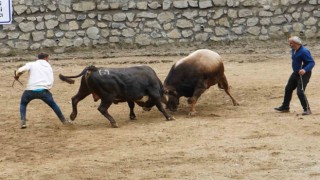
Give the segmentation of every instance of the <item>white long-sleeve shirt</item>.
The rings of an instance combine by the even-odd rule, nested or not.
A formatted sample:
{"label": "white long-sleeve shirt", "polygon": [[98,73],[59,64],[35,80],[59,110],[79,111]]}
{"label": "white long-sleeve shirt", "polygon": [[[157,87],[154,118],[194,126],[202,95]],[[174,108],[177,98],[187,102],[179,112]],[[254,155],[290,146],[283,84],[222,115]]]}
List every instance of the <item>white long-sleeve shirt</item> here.
{"label": "white long-sleeve shirt", "polygon": [[45,60],[40,59],[33,62],[26,63],[25,65],[19,68],[17,72],[19,73],[22,72],[29,71],[29,78],[26,90],[46,89],[51,89],[53,85],[54,80],[53,71],[51,65]]}

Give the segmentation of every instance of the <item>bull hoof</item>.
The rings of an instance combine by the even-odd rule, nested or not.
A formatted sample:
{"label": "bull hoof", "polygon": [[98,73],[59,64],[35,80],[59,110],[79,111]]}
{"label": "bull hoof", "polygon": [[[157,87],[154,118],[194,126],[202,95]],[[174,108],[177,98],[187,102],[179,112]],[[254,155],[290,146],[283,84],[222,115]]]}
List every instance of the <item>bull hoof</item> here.
{"label": "bull hoof", "polygon": [[191,111],[193,112],[189,112],[189,116],[194,116],[198,113],[195,111]]}
{"label": "bull hoof", "polygon": [[137,116],[130,116],[130,120],[137,120],[136,117]]}
{"label": "bull hoof", "polygon": [[77,116],[73,113],[71,113],[70,116],[70,120],[74,121],[76,117]]}
{"label": "bull hoof", "polygon": [[193,104],[195,100],[193,99],[195,98],[188,98],[187,102],[189,103],[187,104]]}
{"label": "bull hoof", "polygon": [[192,104],[192,102],[189,98],[187,101],[188,104]]}
{"label": "bull hoof", "polygon": [[116,123],[112,123],[111,126],[113,128],[118,128],[118,124]]}
{"label": "bull hoof", "polygon": [[171,121],[176,119],[175,118],[171,116],[167,118],[167,121]]}

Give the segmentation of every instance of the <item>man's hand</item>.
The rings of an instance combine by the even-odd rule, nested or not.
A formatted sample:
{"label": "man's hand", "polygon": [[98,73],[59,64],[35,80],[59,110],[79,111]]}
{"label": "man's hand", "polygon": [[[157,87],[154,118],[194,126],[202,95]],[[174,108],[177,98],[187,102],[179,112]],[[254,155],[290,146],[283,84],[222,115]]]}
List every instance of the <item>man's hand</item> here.
{"label": "man's hand", "polygon": [[19,80],[19,77],[24,73],[20,72],[18,73],[15,69],[14,74],[14,78],[15,80]]}
{"label": "man's hand", "polygon": [[305,73],[305,71],[306,70],[303,69],[299,70],[299,74],[302,75],[306,74]]}
{"label": "man's hand", "polygon": [[17,73],[16,69],[14,72],[14,80],[12,84],[12,88],[14,85],[15,81],[18,81],[22,86],[23,84],[19,81],[19,77],[23,74],[23,72]]}

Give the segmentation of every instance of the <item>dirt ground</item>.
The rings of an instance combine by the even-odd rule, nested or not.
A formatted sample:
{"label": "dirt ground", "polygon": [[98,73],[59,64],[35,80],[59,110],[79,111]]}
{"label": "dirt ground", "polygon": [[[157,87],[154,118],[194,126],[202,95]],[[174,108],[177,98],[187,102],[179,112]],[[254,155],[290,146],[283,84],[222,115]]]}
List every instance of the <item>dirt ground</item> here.
{"label": "dirt ground", "polygon": [[[110,123],[96,110],[100,102],[94,102],[91,96],[80,102],[78,106],[79,112],[78,116],[71,126],[62,125],[52,110],[39,100],[31,101],[27,111],[27,129],[20,129],[19,110],[20,98],[24,88],[16,82],[12,88],[13,70],[26,63],[26,59],[34,60],[27,55],[0,58],[1,77],[0,86],[0,179],[168,179],[320,179],[320,111],[319,90],[320,78],[320,66],[316,65],[306,92],[313,114],[309,116],[301,116],[302,109],[296,94],[293,95],[290,113],[277,113],[273,109],[282,103],[284,87],[291,72],[291,59],[287,42],[285,42],[239,45],[226,45],[209,48],[221,54],[224,59],[225,71],[233,95],[241,106],[233,106],[229,97],[215,86],[211,88],[202,95],[196,107],[198,114],[192,118],[188,116],[188,106],[186,98],[181,98],[181,104],[177,112],[172,113],[176,121],[166,121],[162,114],[155,108],[147,112],[136,106],[137,121],[129,121],[129,110],[126,103],[114,104],[108,109],[119,124],[119,128],[111,128]],[[199,46],[171,48],[160,47],[147,49],[97,49],[90,51],[76,52],[52,55],[50,61],[55,72],[55,84],[52,92],[55,99],[67,117],[71,112],[70,98],[79,90],[79,78],[73,86],[58,79],[59,72],[65,75],[79,74],[84,67],[91,64],[108,67],[125,67],[145,63],[154,69],[163,81],[173,63],[198,48],[204,48]],[[317,64],[320,60],[319,45],[315,43],[309,45]],[[25,73],[21,78],[22,83],[26,84],[27,76]]]}

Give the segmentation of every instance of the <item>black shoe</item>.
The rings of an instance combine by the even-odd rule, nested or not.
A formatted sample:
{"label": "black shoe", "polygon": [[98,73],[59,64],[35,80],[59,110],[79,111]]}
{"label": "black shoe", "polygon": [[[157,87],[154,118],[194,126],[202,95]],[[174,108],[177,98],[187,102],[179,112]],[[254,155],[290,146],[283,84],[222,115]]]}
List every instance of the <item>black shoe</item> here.
{"label": "black shoe", "polygon": [[26,127],[26,123],[27,122],[23,121],[21,123],[21,129],[25,129],[27,126]]}
{"label": "black shoe", "polygon": [[302,114],[303,115],[308,115],[312,114],[311,110],[309,109],[305,110],[304,111]]}
{"label": "black shoe", "polygon": [[289,107],[281,106],[280,107],[274,108],[276,110],[282,112],[289,112],[290,108]]}

